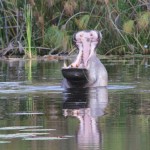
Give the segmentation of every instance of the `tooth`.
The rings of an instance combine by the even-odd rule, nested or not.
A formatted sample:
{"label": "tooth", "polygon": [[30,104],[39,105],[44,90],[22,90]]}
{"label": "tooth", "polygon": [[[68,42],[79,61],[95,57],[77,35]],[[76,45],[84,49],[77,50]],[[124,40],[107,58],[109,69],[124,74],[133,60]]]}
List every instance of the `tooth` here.
{"label": "tooth", "polygon": [[66,62],[64,61],[63,67],[66,68],[67,68]]}

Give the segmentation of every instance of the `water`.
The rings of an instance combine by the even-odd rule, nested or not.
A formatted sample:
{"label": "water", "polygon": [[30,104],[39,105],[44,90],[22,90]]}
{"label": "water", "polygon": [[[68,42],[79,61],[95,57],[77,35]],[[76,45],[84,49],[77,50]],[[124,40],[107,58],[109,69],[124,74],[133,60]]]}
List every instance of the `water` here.
{"label": "water", "polygon": [[115,58],[114,57],[102,60],[108,70],[109,78],[109,84],[108,88],[78,89],[65,90],[61,88],[62,77],[60,68],[62,67],[63,62],[36,61],[12,60],[1,60],[0,63],[0,150],[60,150],[132,150],[150,150],[150,88],[149,84],[150,80],[150,59],[145,57]]}

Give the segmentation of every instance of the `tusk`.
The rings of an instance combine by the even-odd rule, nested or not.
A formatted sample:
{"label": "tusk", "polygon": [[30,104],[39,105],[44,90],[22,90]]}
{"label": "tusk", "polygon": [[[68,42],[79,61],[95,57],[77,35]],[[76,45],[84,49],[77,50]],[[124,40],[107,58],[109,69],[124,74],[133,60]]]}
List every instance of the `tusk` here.
{"label": "tusk", "polygon": [[74,67],[77,68],[80,66],[82,58],[83,50],[82,51],[82,46],[79,46],[79,54],[78,54],[76,59],[70,66],[74,68]]}
{"label": "tusk", "polygon": [[75,62],[76,62],[77,66],[78,64],[78,67],[81,62],[83,51],[81,46],[79,49],[79,53]]}
{"label": "tusk", "polygon": [[66,61],[64,61],[63,67],[66,68],[67,68]]}

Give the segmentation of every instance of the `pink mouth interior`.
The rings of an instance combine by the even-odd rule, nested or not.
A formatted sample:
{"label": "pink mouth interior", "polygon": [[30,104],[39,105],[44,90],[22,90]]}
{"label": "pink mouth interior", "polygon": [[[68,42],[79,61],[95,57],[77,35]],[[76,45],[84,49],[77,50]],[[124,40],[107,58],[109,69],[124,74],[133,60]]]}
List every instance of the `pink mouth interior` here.
{"label": "pink mouth interior", "polygon": [[88,40],[86,39],[82,41],[83,45],[83,61],[85,68],[87,65],[87,61],[89,57],[90,53],[90,44],[91,46],[90,41],[86,41]]}

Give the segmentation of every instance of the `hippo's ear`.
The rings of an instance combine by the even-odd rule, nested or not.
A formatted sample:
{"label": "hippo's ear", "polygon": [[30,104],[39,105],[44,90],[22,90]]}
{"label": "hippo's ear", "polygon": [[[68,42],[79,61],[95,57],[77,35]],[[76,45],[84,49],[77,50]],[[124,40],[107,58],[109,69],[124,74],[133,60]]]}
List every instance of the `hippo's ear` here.
{"label": "hippo's ear", "polygon": [[79,31],[73,34],[73,41],[76,42],[81,42],[81,38],[84,34],[85,31]]}
{"label": "hippo's ear", "polygon": [[[83,31],[79,31],[73,34],[72,40],[73,39],[73,43],[74,43],[74,45],[79,49],[79,45],[78,45],[79,43],[81,43],[81,36],[83,36]],[[77,44],[78,43],[78,44]]]}
{"label": "hippo's ear", "polygon": [[102,35],[101,31],[97,31],[98,35],[99,44],[100,42],[101,44],[102,39]]}
{"label": "hippo's ear", "polygon": [[77,49],[78,47],[76,43],[77,42],[76,35],[78,33],[74,33],[72,37],[73,44],[76,46]]}
{"label": "hippo's ear", "polygon": [[77,40],[76,38],[76,34],[79,32],[75,32],[77,33],[74,33],[72,39],[74,43],[75,44]]}

